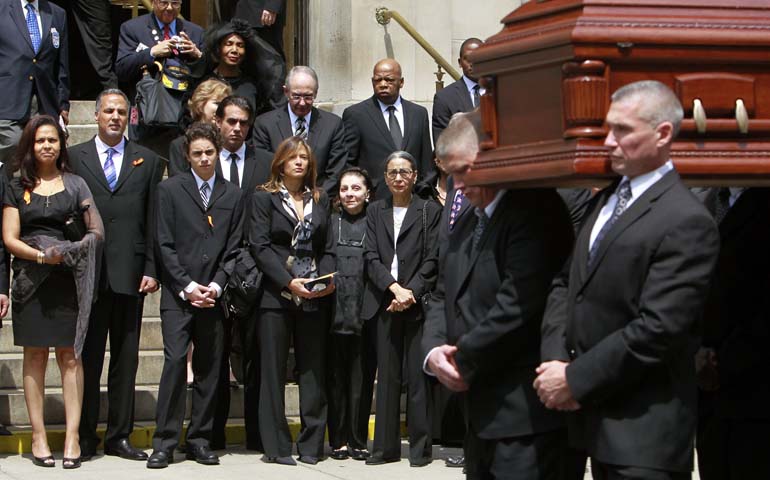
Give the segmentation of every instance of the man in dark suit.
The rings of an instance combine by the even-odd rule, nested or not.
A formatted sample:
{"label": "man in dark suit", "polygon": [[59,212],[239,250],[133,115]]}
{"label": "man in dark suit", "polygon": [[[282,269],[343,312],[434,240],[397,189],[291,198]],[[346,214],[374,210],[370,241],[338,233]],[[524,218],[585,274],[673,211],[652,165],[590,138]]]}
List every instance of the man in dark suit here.
{"label": "man in dark suit", "polygon": [[0,106],[0,162],[7,163],[13,156],[23,128],[29,118],[38,113],[51,115],[55,118],[60,117],[65,126],[69,120],[69,78],[67,20],[65,10],[47,0],[23,2],[16,0],[1,0],[0,5],[0,71],[4,73],[0,78],[0,90],[5,94]]}
{"label": "man in dark suit", "polygon": [[108,418],[104,441],[104,454],[137,460],[147,460],[146,453],[131,446],[129,436],[133,429],[134,395],[144,295],[158,290],[151,235],[151,206],[155,188],[162,178],[164,164],[154,153],[123,137],[127,124],[129,104],[127,97],[119,90],[104,90],[97,98],[95,118],[99,133],[91,140],[69,148],[72,170],[86,181],[105,224],[105,240],[101,265],[98,300],[93,306],[83,352],[84,392],[80,430],[81,456],[88,458],[94,455],[98,444],[97,425],[99,417],[100,383],[108,333],[110,340],[110,359],[108,381]]}
{"label": "man in dark suit", "polygon": [[478,219],[472,232],[459,246],[453,245],[446,253],[442,278],[444,304],[431,307],[423,340],[426,369],[451,390],[467,392],[468,431],[465,443],[468,478],[511,478],[562,479],[566,439],[563,421],[557,413],[548,411],[538,402],[532,385],[539,360],[539,332],[549,286],[554,276],[567,257],[572,244],[572,229],[565,206],[553,189],[506,190],[489,187],[472,187],[465,184],[465,176],[471,171],[478,147],[477,132],[466,116],[459,116],[446,128],[451,147],[442,146],[447,167],[455,182],[473,206]]}
{"label": "man in dark suit", "polygon": [[73,0],[72,9],[87,54],[100,82],[104,89],[117,88],[118,80],[113,70],[112,61],[113,49],[110,4],[109,0]]}
{"label": "man in dark suit", "polygon": [[543,327],[542,360],[535,384],[538,394],[548,408],[573,411],[568,417],[570,443],[590,454],[594,479],[670,479],[691,478],[697,397],[694,357],[699,341],[697,329],[719,247],[719,235],[710,214],[681,181],[668,156],[684,113],[675,93],[658,81],[632,82],[614,93],[606,120],[609,132],[605,141],[613,171],[622,176],[594,197],[578,237],[571,261],[553,283]]}
{"label": "man in dark suit", "polygon": [[[141,79],[144,68],[152,72],[157,70],[155,62],[164,64],[167,71],[170,66],[189,71],[173,88],[166,87],[168,92],[181,103],[187,86],[192,78],[201,76],[206,63],[202,53],[203,45],[203,31],[201,27],[191,22],[177,18],[181,7],[181,0],[152,0],[152,12],[126,21],[121,25],[117,55],[115,61],[115,71],[121,81],[125,83],[130,97],[134,95],[136,83]],[[157,128],[148,131],[138,124],[138,113],[133,106],[130,117],[131,136],[163,157],[168,158],[168,144],[179,132],[177,128]]]}
{"label": "man in dark suit", "polygon": [[282,61],[280,67],[280,74],[276,77],[271,99],[276,103],[282,95],[281,81],[285,76],[286,69],[283,39],[283,31],[286,21],[286,0],[239,0],[232,18],[238,18],[246,20],[260,37],[276,50]]}
{"label": "man in dark suit", "polygon": [[427,177],[433,161],[427,109],[404,99],[399,95],[404,83],[400,64],[393,59],[382,59],[375,65],[372,80],[374,95],[370,98],[347,108],[343,113],[346,143],[348,147],[349,163],[364,169],[370,173],[376,192],[376,198],[381,198],[391,195],[384,181],[385,160],[392,152],[400,150],[407,151],[417,160],[419,175],[418,181]]}
{"label": "man in dark suit", "polygon": [[314,70],[306,66],[294,66],[286,77],[284,92],[289,104],[263,114],[256,119],[252,133],[253,144],[258,148],[274,153],[282,141],[290,136],[299,135],[306,139],[316,157],[317,173],[317,185],[325,190],[331,199],[335,197],[339,174],[345,167],[348,157],[342,120],[334,114],[317,109],[312,106],[318,90],[318,79]]}
{"label": "man in dark suit", "polygon": [[764,372],[770,360],[766,346],[770,340],[770,300],[767,294],[770,286],[770,223],[766,220],[770,215],[770,188],[731,188],[723,187],[706,189],[697,193],[714,216],[719,226],[721,248],[704,314],[704,330],[702,347],[695,359],[700,390],[697,441],[699,473],[702,480],[734,480],[746,478],[770,478],[769,438],[770,416],[766,407],[770,402],[770,377]]}
{"label": "man in dark suit", "polygon": [[478,83],[478,78],[473,75],[473,66],[468,57],[471,52],[483,45],[483,40],[473,37],[465,40],[460,47],[460,55],[458,61],[463,73],[462,77],[436,93],[433,100],[432,121],[433,141],[436,145],[440,135],[447,125],[454,114],[460,112],[468,112],[479,106],[480,96],[485,92]]}
{"label": "man in dark suit", "polygon": [[221,147],[219,135],[212,124],[196,123],[186,131],[186,148],[192,170],[163,182],[158,187],[156,223],[156,248],[162,270],[161,318],[164,347],[164,363],[158,396],[155,433],[153,437],[153,452],[147,463],[147,468],[164,468],[173,462],[173,453],[178,443],[184,420],[186,357],[190,342],[194,342],[193,367],[196,376],[192,394],[192,414],[186,437],[186,457],[208,465],[219,464],[219,458],[209,447],[222,354],[224,309],[217,303],[228,278],[222,268],[224,255],[240,245],[242,232],[243,195],[239,188],[217,175],[215,167]]}

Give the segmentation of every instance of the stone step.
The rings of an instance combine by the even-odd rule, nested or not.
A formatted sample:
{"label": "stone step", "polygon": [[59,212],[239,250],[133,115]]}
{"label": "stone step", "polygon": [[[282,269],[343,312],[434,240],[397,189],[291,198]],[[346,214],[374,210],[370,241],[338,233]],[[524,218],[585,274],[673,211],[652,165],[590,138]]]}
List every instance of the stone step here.
{"label": "stone step", "polygon": [[91,100],[70,100],[69,123],[70,126],[75,125],[91,124],[95,125],[95,101]]}

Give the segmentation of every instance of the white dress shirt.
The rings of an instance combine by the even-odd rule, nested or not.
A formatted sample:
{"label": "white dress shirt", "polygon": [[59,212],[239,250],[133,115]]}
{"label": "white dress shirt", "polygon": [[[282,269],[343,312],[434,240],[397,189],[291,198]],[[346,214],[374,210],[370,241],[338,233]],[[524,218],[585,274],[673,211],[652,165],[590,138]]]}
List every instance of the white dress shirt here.
{"label": "white dress shirt", "polygon": [[26,0],[21,0],[21,3],[23,15],[26,25],[26,17],[28,12],[27,7],[28,3],[32,5],[35,11],[36,18],[38,27],[41,37],[41,41],[46,36],[42,29],[42,24],[39,7],[39,0],[30,1]]}
{"label": "white dress shirt", "polygon": [[[478,83],[470,79],[464,75],[461,76],[465,84],[469,94],[471,100],[471,104],[473,104],[474,94],[474,88]],[[479,86],[479,96],[483,95],[486,91],[483,87]]]}
{"label": "white dress shirt", "polygon": [[[287,105],[288,112],[290,117],[291,127],[293,135],[296,135],[296,122],[299,117],[292,111],[289,105]],[[308,114],[304,116],[305,128],[309,136],[310,130],[310,124],[312,109]]]}
{"label": "white dress shirt", "polygon": [[119,180],[125,151],[125,138],[122,139],[116,146],[112,147],[103,142],[97,134],[94,138],[96,149],[102,169],[104,169],[108,154],[107,151],[110,147],[115,151],[113,154],[112,159],[116,174],[116,181]]}
{"label": "white dress shirt", "polygon": [[[238,156],[238,160],[236,162],[237,170],[238,168],[239,183],[242,186],[245,164],[245,158],[246,144],[244,143],[237,151],[231,152],[224,148],[221,149],[220,154],[220,160],[221,172],[225,180],[230,181],[230,165],[231,163],[230,156],[233,152]],[[213,190],[213,184],[212,186],[212,192]]]}
{"label": "white dress shirt", "polygon": [[[393,105],[395,108],[395,115],[399,123],[401,129],[402,137],[405,136],[405,126],[403,109],[400,95]],[[390,113],[388,110],[389,105],[385,104],[378,99],[376,99],[382,111],[386,126],[390,127],[389,126],[389,121]]]}
{"label": "white dress shirt", "polygon": [[[216,175],[212,175],[210,179],[205,181],[198,176],[192,168],[190,171],[195,179],[198,190],[200,193],[200,189],[204,182],[209,184],[209,197],[213,192]],[[186,294],[192,293],[199,285],[196,281],[191,281],[179,294],[180,298],[186,301]],[[213,281],[207,286],[215,290],[216,294],[215,298],[221,297],[222,293],[222,287]]]}

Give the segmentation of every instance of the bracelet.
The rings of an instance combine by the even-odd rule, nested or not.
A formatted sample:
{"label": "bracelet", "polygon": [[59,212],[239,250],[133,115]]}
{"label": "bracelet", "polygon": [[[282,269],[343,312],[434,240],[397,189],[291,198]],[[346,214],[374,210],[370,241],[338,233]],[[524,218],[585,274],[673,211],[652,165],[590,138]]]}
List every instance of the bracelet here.
{"label": "bracelet", "polygon": [[42,251],[38,251],[37,256],[37,263],[39,264],[43,264],[44,262],[45,253]]}

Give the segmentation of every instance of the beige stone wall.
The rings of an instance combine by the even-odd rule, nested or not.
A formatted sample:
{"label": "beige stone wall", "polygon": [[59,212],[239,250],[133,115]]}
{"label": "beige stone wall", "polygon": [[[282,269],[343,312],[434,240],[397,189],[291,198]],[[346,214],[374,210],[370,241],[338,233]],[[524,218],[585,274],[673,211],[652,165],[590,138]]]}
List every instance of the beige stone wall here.
{"label": "beige stone wall", "polygon": [[[319,74],[319,101],[335,103],[335,112],[347,105],[369,97],[372,93],[370,80],[372,67],[381,58],[392,56],[401,63],[405,80],[402,94],[405,98],[422,103],[431,102],[435,89],[436,62],[393,20],[387,27],[380,26],[375,19],[375,8],[382,6],[397,11],[420,32],[449,63],[456,67],[460,44],[466,37],[475,36],[485,39],[501,29],[500,20],[523,2],[516,0],[310,0],[310,64]],[[452,79],[446,74],[445,84],[451,83]]]}

